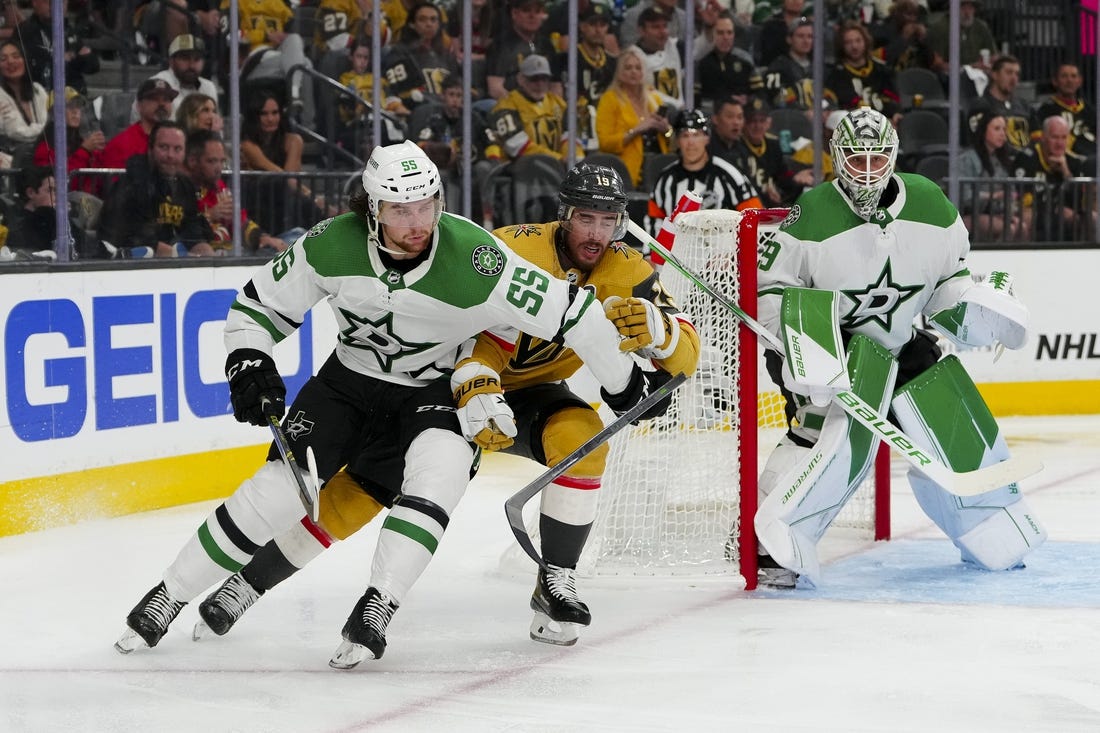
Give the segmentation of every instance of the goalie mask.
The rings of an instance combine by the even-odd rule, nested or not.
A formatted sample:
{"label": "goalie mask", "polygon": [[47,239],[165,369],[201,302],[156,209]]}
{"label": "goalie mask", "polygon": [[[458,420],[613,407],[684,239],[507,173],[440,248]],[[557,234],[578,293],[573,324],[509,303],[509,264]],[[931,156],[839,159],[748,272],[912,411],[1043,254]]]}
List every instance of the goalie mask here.
{"label": "goalie mask", "polygon": [[378,224],[393,227],[414,227],[434,230],[444,207],[441,177],[436,166],[421,148],[409,140],[398,144],[375,147],[361,177],[367,198],[368,222],[371,241],[391,254],[402,254],[383,247],[378,233]]}
{"label": "goalie mask", "polygon": [[628,221],[626,214],[627,199],[622,179],[612,167],[581,162],[567,173],[559,189],[559,200],[558,217],[562,227],[569,231],[575,210],[606,212],[616,214],[615,228],[610,237],[610,241],[620,240],[625,234]]}
{"label": "goalie mask", "polygon": [[859,216],[869,221],[877,210],[881,195],[888,185],[894,172],[898,150],[898,136],[891,123],[884,115],[870,108],[861,108],[849,112],[839,123],[832,135],[830,142],[830,151],[833,158],[833,166],[842,189],[847,194]]}

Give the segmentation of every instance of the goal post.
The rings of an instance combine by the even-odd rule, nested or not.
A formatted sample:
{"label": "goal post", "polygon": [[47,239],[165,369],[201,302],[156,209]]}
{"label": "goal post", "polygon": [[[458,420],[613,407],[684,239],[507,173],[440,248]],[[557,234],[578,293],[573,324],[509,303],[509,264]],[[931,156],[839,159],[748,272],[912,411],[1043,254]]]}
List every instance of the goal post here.
{"label": "goal post", "polygon": [[[783,398],[764,367],[762,349],[751,329],[668,264],[660,275],[667,290],[692,320],[700,337],[700,364],[695,376],[676,392],[666,414],[623,431],[613,439],[602,486],[597,518],[578,570],[583,574],[741,574],[748,590],[756,586],[756,541],[752,522],[757,506],[757,478],[768,454],[786,430]],[[743,211],[709,210],[686,213],[678,217],[675,252],[684,265],[754,318],[757,314],[756,256],[788,213],[785,208]],[[857,491],[835,523],[879,540],[888,536],[889,453],[881,448],[874,473]]]}

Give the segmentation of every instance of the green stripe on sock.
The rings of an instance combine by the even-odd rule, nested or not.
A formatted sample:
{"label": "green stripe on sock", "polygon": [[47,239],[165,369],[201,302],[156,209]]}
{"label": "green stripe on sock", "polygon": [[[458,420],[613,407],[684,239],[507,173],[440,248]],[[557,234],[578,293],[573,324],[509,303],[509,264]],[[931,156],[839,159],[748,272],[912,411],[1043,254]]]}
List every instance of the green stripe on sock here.
{"label": "green stripe on sock", "polygon": [[387,517],[381,528],[399,533],[424,546],[433,555],[438,545],[438,540],[433,534],[410,522],[391,516]]}
{"label": "green stripe on sock", "polygon": [[244,564],[236,561],[222,550],[216,543],[211,534],[206,522],[204,522],[200,527],[197,534],[200,542],[210,559],[220,566],[233,573],[240,571],[244,566]]}

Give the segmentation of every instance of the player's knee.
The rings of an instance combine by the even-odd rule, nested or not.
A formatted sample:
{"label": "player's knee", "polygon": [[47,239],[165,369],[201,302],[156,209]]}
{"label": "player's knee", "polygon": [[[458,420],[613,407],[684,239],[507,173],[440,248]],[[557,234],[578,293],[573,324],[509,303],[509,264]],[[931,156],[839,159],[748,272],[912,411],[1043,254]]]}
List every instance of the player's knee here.
{"label": "player's knee", "polygon": [[469,481],[469,473],[473,458],[473,450],[468,442],[458,434],[443,429],[433,428],[424,431],[413,440],[406,452],[404,495],[425,499],[439,506],[449,515],[453,512],[464,492]]}
{"label": "player's knee", "polygon": [[343,540],[350,536],[367,524],[384,508],[380,501],[366,492],[346,471],[340,470],[326,484],[319,496],[319,525],[335,539]]}
{"label": "player's knee", "polygon": [[[590,408],[575,406],[559,410],[548,419],[543,429],[542,438],[543,450],[548,466],[555,466],[601,430],[603,426],[598,414]],[[580,460],[568,470],[568,475],[588,477],[599,477],[604,473],[609,447],[604,443]]]}

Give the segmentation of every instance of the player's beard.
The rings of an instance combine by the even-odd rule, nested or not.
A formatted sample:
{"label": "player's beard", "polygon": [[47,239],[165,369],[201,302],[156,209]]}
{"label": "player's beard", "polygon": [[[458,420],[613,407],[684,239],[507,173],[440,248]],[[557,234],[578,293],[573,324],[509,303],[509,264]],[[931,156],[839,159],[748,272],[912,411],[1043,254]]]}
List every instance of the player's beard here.
{"label": "player's beard", "polygon": [[608,245],[602,241],[589,238],[576,246],[571,255],[575,265],[581,270],[587,272],[592,270],[600,260]]}

